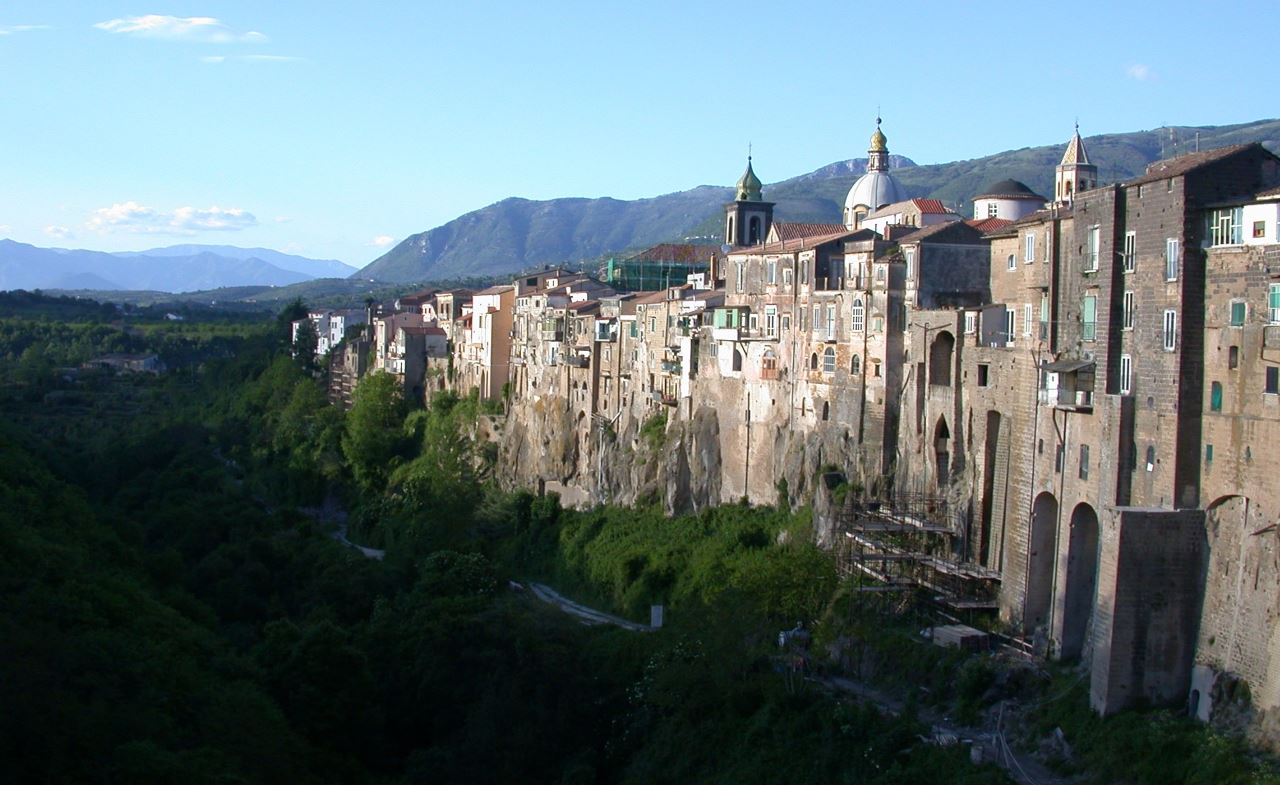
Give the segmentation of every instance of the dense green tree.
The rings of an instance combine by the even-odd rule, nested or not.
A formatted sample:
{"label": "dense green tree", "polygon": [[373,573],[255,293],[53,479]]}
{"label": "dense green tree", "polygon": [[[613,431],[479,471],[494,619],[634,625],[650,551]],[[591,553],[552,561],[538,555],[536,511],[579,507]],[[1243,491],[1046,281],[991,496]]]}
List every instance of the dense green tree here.
{"label": "dense green tree", "polygon": [[343,452],[357,483],[366,491],[379,492],[386,486],[387,479],[401,461],[408,442],[402,425],[408,408],[397,380],[389,374],[374,371],[360,381],[355,390],[353,406],[347,415],[345,432],[341,443]]}

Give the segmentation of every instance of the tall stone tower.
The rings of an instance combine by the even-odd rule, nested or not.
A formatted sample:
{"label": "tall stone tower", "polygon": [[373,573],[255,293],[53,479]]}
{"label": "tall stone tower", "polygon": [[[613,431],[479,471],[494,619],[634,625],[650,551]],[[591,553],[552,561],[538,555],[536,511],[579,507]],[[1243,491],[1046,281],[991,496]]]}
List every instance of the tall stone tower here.
{"label": "tall stone tower", "polygon": [[1082,138],[1080,137],[1077,124],[1072,138],[1069,142],[1060,164],[1056,167],[1055,182],[1055,202],[1062,204],[1070,203],[1077,192],[1089,190],[1097,186],[1097,167],[1090,163]]}
{"label": "tall stone tower", "polygon": [[734,246],[746,246],[764,242],[772,223],[774,203],[763,201],[762,192],[762,183],[754,173],[749,154],[747,168],[736,184],[735,201],[726,204],[725,243]]}

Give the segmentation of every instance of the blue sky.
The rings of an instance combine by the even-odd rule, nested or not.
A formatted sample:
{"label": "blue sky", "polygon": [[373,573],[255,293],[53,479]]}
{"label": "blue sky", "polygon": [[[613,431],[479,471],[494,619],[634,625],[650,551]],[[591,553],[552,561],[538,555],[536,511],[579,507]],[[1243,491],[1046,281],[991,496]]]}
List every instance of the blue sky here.
{"label": "blue sky", "polygon": [[0,6],[0,236],[40,245],[126,250],[189,242],[262,246],[364,265],[391,243],[506,197],[610,196],[629,199],[736,180],[751,142],[758,174],[769,183],[864,153],[879,105],[892,151],[925,163],[978,157],[1006,149],[1066,141],[1077,116],[1084,135],[1179,125],[1230,124],[1280,115],[1280,85],[1273,62],[1280,3],[941,4],[787,3],[436,2],[97,2],[90,0],[5,0]]}

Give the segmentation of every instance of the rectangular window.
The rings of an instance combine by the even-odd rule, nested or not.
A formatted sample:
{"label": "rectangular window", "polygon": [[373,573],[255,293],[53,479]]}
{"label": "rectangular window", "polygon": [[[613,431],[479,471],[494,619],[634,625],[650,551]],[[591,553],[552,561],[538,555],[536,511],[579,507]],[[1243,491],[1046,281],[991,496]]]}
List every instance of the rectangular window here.
{"label": "rectangular window", "polygon": [[904,256],[906,271],[905,271],[907,279],[912,279],[914,276],[915,264],[915,248],[908,248],[904,250]]}
{"label": "rectangular window", "polygon": [[1265,385],[1264,392],[1267,394],[1280,394],[1280,366],[1266,366],[1265,371]]}
{"label": "rectangular window", "polygon": [[1011,271],[1016,270],[1016,258],[1014,254],[1009,254],[1007,258],[1007,270]]}
{"label": "rectangular window", "polygon": [[1035,237],[1034,232],[1030,232],[1025,236],[1024,247],[1024,260],[1026,263],[1030,263],[1034,262],[1035,256]]}
{"label": "rectangular window", "polygon": [[977,364],[977,383],[979,387],[987,387],[989,384],[989,365],[984,363]]}
{"label": "rectangular window", "polygon": [[1234,345],[1229,347],[1228,362],[1228,367],[1233,370],[1239,367],[1239,347]]}
{"label": "rectangular window", "polygon": [[1079,478],[1083,480],[1088,480],[1089,474],[1089,445],[1080,445]]}
{"label": "rectangular window", "polygon": [[1130,231],[1125,233],[1124,244],[1124,248],[1122,256],[1123,267],[1123,271],[1127,273],[1135,271],[1136,262],[1136,232]]}
{"label": "rectangular window", "polygon": [[1166,351],[1174,351],[1176,347],[1177,335],[1177,310],[1169,309],[1164,310],[1163,329],[1163,349]]}
{"label": "rectangular window", "polygon": [[765,329],[767,337],[777,339],[777,310],[775,306],[766,306],[765,311]]}
{"label": "rectangular window", "polygon": [[1045,341],[1049,340],[1049,302],[1047,294],[1042,294],[1040,306],[1040,340]]}
{"label": "rectangular window", "polygon": [[1005,331],[1006,345],[1014,345],[1016,330],[1016,310],[1012,308],[1008,308],[1005,313],[1006,320]]}
{"label": "rectangular window", "polygon": [[1087,239],[1083,271],[1088,272],[1098,271],[1100,242],[1100,227],[1095,225],[1089,228]]}
{"label": "rectangular window", "polygon": [[1024,336],[1031,336],[1032,332],[1033,314],[1033,305],[1029,303],[1024,304],[1023,315],[1023,332]]}
{"label": "rectangular window", "polygon": [[1166,238],[1165,263],[1165,277],[1167,281],[1171,281],[1176,280],[1178,276],[1179,248],[1179,240],[1176,238]]}
{"label": "rectangular window", "polygon": [[1212,245],[1237,245],[1243,243],[1242,232],[1242,215],[1243,211],[1241,207],[1214,210],[1210,212],[1208,232]]}
{"label": "rectangular window", "polygon": [[1269,284],[1268,294],[1269,320],[1270,324],[1280,324],[1280,284]]}
{"label": "rectangular window", "polygon": [[788,315],[783,315],[781,318],[781,331],[783,335],[787,335],[790,331],[791,321],[791,317]]}
{"label": "rectangular window", "polygon": [[1205,457],[1206,464],[1212,464],[1214,452],[1212,444],[1206,444]]}
{"label": "rectangular window", "polygon": [[964,334],[973,334],[976,332],[977,324],[977,313],[972,311],[964,313]]}
{"label": "rectangular window", "polygon": [[1230,305],[1230,326],[1243,326],[1245,322],[1247,313],[1247,307],[1245,301],[1233,300]]}
{"label": "rectangular window", "polygon": [[1086,295],[1083,300],[1081,316],[1082,322],[1082,332],[1081,336],[1083,341],[1092,341],[1096,340],[1096,308],[1097,298],[1093,295]]}
{"label": "rectangular window", "polygon": [[784,267],[783,272],[783,284],[786,289],[790,289],[793,278],[793,273],[791,267]]}
{"label": "rectangular window", "polygon": [[735,292],[740,293],[744,292],[744,263],[740,261],[735,263]]}
{"label": "rectangular window", "polygon": [[772,285],[777,283],[777,260],[772,258],[767,260],[766,267],[766,283]]}
{"label": "rectangular window", "polygon": [[1128,394],[1132,392],[1132,358],[1129,354],[1121,355],[1120,362],[1120,394]]}
{"label": "rectangular window", "polygon": [[837,339],[836,322],[836,308],[833,304],[827,307],[827,324],[826,328],[828,341]]}
{"label": "rectangular window", "polygon": [[1254,221],[1252,225],[1252,238],[1265,238],[1265,221]]}
{"label": "rectangular window", "polygon": [[1130,330],[1134,329],[1135,317],[1135,295],[1133,291],[1126,291],[1123,293],[1122,326],[1124,330]]}

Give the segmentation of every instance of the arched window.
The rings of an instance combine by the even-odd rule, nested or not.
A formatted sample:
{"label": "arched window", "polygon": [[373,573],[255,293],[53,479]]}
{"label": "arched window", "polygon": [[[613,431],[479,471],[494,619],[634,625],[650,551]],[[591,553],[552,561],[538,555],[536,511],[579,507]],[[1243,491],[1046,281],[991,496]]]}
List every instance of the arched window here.
{"label": "arched window", "polygon": [[862,332],[864,328],[865,311],[863,302],[859,297],[853,301],[851,315],[851,328],[853,332]]}
{"label": "arched window", "polygon": [[1154,446],[1149,446],[1146,451],[1146,470],[1150,472],[1154,471],[1156,451]]}
{"label": "arched window", "polygon": [[826,374],[833,374],[835,370],[835,351],[833,347],[828,347],[824,350],[823,357],[823,372]]}
{"label": "arched window", "polygon": [[850,373],[853,375],[859,374],[861,370],[861,361],[860,356],[855,354],[851,357],[850,366]]}
{"label": "arched window", "polygon": [[830,402],[824,401],[822,411],[822,420],[825,421],[829,419],[829,412],[830,408],[829,403]]}
{"label": "arched window", "polygon": [[732,371],[741,371],[743,364],[743,354],[739,349],[734,348],[732,356]]}
{"label": "arched window", "polygon": [[810,370],[817,370],[818,366],[818,357],[817,353],[812,353],[810,358],[810,362],[809,364]]}

